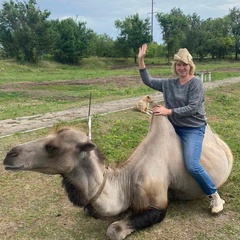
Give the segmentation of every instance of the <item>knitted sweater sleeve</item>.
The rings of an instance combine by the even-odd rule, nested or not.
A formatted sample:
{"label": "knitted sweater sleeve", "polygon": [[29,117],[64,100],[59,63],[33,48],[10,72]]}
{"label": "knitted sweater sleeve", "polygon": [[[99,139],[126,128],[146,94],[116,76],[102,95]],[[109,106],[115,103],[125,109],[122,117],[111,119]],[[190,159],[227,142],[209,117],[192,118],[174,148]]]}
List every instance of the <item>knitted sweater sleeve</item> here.
{"label": "knitted sweater sleeve", "polygon": [[146,68],[144,69],[140,69],[140,75],[142,80],[144,84],[152,88],[153,89],[157,90],[161,92],[163,91],[163,89],[162,85],[163,79],[155,78],[151,77]]}

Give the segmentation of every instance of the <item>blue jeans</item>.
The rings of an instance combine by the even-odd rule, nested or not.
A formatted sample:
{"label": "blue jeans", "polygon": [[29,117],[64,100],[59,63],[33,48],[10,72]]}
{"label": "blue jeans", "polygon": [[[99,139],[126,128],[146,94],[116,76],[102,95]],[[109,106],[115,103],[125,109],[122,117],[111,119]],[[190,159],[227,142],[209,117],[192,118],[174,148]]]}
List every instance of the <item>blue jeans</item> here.
{"label": "blue jeans", "polygon": [[186,167],[189,173],[193,176],[200,186],[202,190],[206,195],[210,195],[216,193],[217,191],[216,187],[212,180],[200,163],[200,161],[202,150],[202,144],[205,132],[206,125],[202,125],[204,126],[195,128],[191,127],[175,127],[175,130],[181,139],[183,147],[183,156],[185,164]]}

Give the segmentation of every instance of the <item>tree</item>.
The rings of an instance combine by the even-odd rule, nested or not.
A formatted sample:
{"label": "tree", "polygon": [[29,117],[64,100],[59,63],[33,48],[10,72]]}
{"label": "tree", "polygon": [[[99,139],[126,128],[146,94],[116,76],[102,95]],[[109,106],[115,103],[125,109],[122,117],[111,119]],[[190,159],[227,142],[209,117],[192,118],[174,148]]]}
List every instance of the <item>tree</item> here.
{"label": "tree", "polygon": [[168,60],[170,63],[170,59],[175,52],[176,52],[178,48],[182,47],[183,42],[186,38],[186,31],[188,27],[189,23],[189,21],[188,17],[184,15],[182,11],[178,8],[173,8],[169,14],[159,13],[156,14],[156,18],[159,24],[162,29],[163,40],[164,40],[166,45],[167,45],[168,56]]}
{"label": "tree", "polygon": [[113,57],[114,55],[114,41],[111,37],[106,34],[101,34],[96,36],[98,37],[95,40],[94,47],[95,45],[96,51],[96,55],[99,57]]}
{"label": "tree", "polygon": [[[211,21],[210,17],[209,19],[205,20],[202,20],[200,25],[198,27],[197,39],[195,47],[193,51],[197,56],[198,57],[202,60],[209,54],[210,47],[209,43],[209,39],[211,39],[211,35],[212,35],[211,31],[209,29],[209,25]],[[189,34],[191,34],[190,32]]]}
{"label": "tree", "polygon": [[88,56],[89,44],[91,38],[94,35],[92,30],[86,28],[86,23],[82,22],[78,22],[72,19],[73,18],[69,18],[60,21],[56,20],[51,21],[51,30],[54,37],[54,42],[53,53],[55,60],[59,62],[64,63],[76,64],[81,59]]}
{"label": "tree", "polygon": [[184,41],[182,47],[186,47],[191,53],[194,53],[199,45],[200,41],[202,44],[204,40],[203,39],[204,34],[201,27],[202,25],[202,21],[199,16],[195,13],[191,15],[189,15],[187,16],[189,21],[189,24],[186,29],[185,36],[186,36]]}
{"label": "tree", "polygon": [[118,55],[116,55],[115,46],[115,42],[109,35],[105,34],[98,34],[94,33],[93,32],[92,37],[88,43],[89,45],[88,52],[89,56],[106,57],[114,57]]}
{"label": "tree", "polygon": [[[133,49],[129,48],[128,43],[125,38],[117,37],[117,38],[114,44],[115,51],[117,56],[119,57],[128,58],[128,57],[134,55],[132,54],[132,50]],[[135,64],[136,62],[136,58],[135,58],[134,62],[135,60]]]}
{"label": "tree", "polygon": [[230,35],[231,34],[233,36],[235,44],[235,60],[239,59],[238,58],[238,54],[240,51],[240,10],[235,7],[234,8],[230,10],[229,15],[228,13],[227,18],[229,22]]}
{"label": "tree", "polygon": [[233,46],[233,42],[231,38],[228,33],[229,32],[227,22],[225,18],[216,18],[214,19],[208,19],[207,23],[205,25],[205,31],[209,33],[209,36],[206,42],[206,46],[208,47],[208,52],[211,54],[212,58],[219,58],[217,59],[224,58],[227,54],[229,51],[230,53]]}
{"label": "tree", "polygon": [[13,57],[19,60],[23,60],[31,62],[35,62],[38,61],[42,54],[50,49],[52,40],[50,35],[48,31],[48,23],[47,19],[51,13],[48,11],[41,12],[39,8],[37,8],[35,0],[30,0],[27,2],[16,2],[16,3],[12,0],[8,2],[4,2],[2,10],[0,12],[0,41],[7,57]]}
{"label": "tree", "polygon": [[146,20],[142,20],[139,18],[139,14],[137,14],[128,17],[123,20],[124,21],[116,20],[115,23],[116,28],[120,30],[120,33],[117,39],[118,44],[122,45],[125,48],[131,49],[133,51],[134,57],[134,61],[136,64],[137,60],[137,55],[139,47],[144,43],[148,43],[151,42],[151,29],[150,25],[149,18],[144,19]]}

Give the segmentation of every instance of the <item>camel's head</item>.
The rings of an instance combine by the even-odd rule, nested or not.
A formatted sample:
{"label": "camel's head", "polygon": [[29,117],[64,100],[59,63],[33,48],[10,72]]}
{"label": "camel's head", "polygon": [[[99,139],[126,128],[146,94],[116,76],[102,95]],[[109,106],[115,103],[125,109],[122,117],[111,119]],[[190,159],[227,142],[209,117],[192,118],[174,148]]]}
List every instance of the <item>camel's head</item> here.
{"label": "camel's head", "polygon": [[69,173],[73,170],[76,165],[85,164],[80,162],[85,160],[91,153],[96,147],[88,138],[86,134],[70,128],[66,128],[57,131],[50,135],[45,138],[34,141],[29,142],[16,146],[9,151],[6,156],[3,162],[5,169],[15,171],[20,170],[35,171],[48,174],[65,174]]}

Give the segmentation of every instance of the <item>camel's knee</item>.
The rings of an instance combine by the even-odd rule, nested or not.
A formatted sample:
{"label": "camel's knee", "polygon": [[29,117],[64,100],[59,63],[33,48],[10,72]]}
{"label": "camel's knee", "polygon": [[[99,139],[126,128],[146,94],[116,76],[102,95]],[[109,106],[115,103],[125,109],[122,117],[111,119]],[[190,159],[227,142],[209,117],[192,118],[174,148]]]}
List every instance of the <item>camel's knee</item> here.
{"label": "camel's knee", "polygon": [[136,230],[140,230],[151,226],[162,221],[165,217],[167,209],[168,208],[159,210],[161,209],[149,208],[151,209],[149,209],[145,211],[132,214],[128,219],[128,226],[133,229]]}
{"label": "camel's knee", "polygon": [[107,236],[112,240],[121,240],[125,238],[134,231],[143,229],[151,226],[162,221],[165,217],[167,209],[160,210],[152,208],[141,212],[131,214],[130,216],[125,219],[121,221],[115,222],[108,227],[107,232]]}

